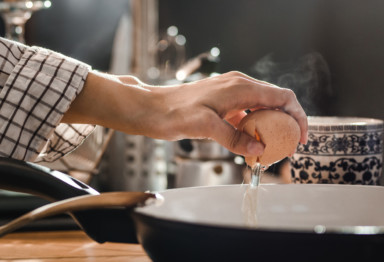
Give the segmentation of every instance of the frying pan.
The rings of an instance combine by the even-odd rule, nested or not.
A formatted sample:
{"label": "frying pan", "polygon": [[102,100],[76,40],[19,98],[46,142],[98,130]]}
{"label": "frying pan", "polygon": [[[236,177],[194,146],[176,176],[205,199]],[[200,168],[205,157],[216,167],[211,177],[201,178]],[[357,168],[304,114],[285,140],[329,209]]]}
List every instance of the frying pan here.
{"label": "frying pan", "polygon": [[[249,190],[247,185],[237,185],[172,189],[161,192],[161,197],[153,194],[127,192],[107,193],[100,194],[95,190],[68,176],[27,163],[8,159],[0,159],[0,188],[32,193],[56,201],[27,215],[31,220],[43,217],[46,210],[51,210],[47,215],[57,212],[69,212],[89,236],[100,243],[108,241],[130,243],[139,242],[153,261],[344,261],[348,259],[366,261],[382,260],[384,240],[384,188],[377,186],[337,185],[262,185],[257,192]],[[257,204],[257,212],[252,214],[258,219],[253,223],[247,223],[248,209],[244,209],[245,199]],[[153,204],[144,204],[150,199],[159,199]]]}

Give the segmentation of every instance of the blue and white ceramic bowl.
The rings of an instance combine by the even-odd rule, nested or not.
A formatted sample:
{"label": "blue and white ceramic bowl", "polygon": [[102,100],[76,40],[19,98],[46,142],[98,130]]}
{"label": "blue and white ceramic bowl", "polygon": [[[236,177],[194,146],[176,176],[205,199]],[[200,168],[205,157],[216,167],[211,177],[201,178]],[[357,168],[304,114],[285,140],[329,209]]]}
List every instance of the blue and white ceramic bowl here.
{"label": "blue and white ceramic bowl", "polygon": [[299,145],[296,152],[291,159],[291,171],[293,183],[312,183],[345,184],[354,184],[377,185],[382,174],[383,146],[383,121],[378,119],[349,117],[320,117],[308,117],[309,128],[308,133],[308,143],[305,145]]}

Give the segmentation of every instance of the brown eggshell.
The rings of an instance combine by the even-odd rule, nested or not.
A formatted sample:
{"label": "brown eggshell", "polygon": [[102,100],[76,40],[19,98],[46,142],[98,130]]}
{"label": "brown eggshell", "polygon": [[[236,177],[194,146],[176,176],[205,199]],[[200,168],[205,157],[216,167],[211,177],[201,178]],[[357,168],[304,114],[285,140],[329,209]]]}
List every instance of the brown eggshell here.
{"label": "brown eggshell", "polygon": [[257,139],[256,131],[261,141],[265,146],[263,155],[259,156],[252,156],[245,157],[245,161],[250,167],[254,167],[257,162],[265,166],[269,166],[274,163],[279,161],[293,153],[295,151],[300,139],[300,129],[298,124],[295,119],[286,113],[278,110],[266,110],[258,110],[250,113],[245,117],[242,120],[239,125],[238,129],[256,138]]}

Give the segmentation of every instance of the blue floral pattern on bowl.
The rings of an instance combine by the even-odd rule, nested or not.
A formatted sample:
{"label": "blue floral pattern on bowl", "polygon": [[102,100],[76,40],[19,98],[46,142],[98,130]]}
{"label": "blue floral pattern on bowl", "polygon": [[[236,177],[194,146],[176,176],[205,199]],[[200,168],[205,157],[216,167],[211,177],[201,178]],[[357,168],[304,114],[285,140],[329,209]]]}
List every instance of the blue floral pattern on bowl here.
{"label": "blue floral pattern on bowl", "polygon": [[[382,162],[378,157],[366,157],[360,162],[353,158],[339,158],[335,161],[329,162],[329,165],[322,165],[320,161],[317,161],[311,157],[300,157],[299,159],[291,159],[293,183],[324,183],[328,184],[332,183],[345,184],[352,184],[375,185],[379,184],[379,180],[381,176]],[[294,174],[298,171],[298,176]],[[309,171],[312,166],[312,172]]]}
{"label": "blue floral pattern on bowl", "polygon": [[[383,121],[374,119],[352,118],[350,120],[359,120],[359,124],[354,125],[350,124],[337,123],[337,120],[347,121],[342,118],[332,118],[326,117],[326,121],[335,122],[331,125],[319,125],[309,122],[308,143],[305,145],[299,145],[296,152],[291,159],[291,174],[293,183],[327,183],[350,184],[378,185],[382,173],[383,137]],[[315,117],[321,120],[322,117]],[[367,123],[363,124],[366,119]]]}
{"label": "blue floral pattern on bowl", "polygon": [[382,132],[372,132],[374,133],[362,134],[354,134],[338,136],[336,135],[329,135],[310,133],[308,134],[309,142],[305,145],[299,145],[296,152],[301,154],[318,155],[358,155],[379,154],[383,152]]}

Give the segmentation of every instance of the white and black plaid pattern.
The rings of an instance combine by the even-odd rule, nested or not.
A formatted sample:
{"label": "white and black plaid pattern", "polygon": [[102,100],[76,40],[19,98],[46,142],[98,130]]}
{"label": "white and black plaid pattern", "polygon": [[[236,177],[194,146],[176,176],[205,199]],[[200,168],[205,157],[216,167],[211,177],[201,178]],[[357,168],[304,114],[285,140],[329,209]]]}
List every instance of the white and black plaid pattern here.
{"label": "white and black plaid pattern", "polygon": [[94,125],[74,125],[60,124],[60,120],[72,102],[82,89],[90,67],[80,62],[59,54],[42,48],[30,47],[4,39],[0,37],[0,156],[35,162],[46,161],[51,162],[71,151],[81,144],[85,137],[93,131]]}

